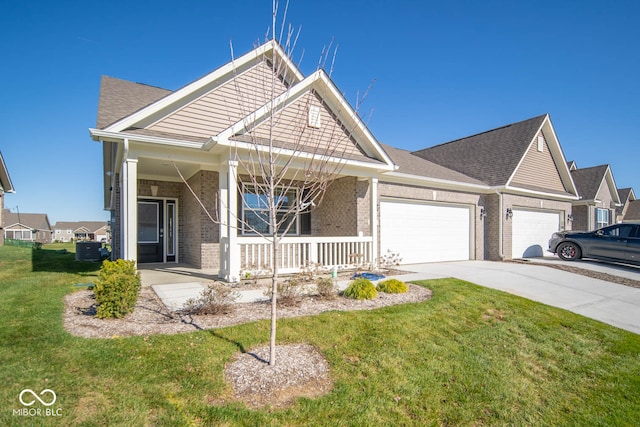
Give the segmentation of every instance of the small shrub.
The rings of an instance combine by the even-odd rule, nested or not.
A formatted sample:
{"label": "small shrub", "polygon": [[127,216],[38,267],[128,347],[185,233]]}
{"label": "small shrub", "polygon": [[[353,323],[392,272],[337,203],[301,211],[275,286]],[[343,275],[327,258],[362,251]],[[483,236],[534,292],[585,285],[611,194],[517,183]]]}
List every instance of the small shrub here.
{"label": "small shrub", "polygon": [[106,260],[102,264],[97,282],[94,287],[94,291],[97,307],[96,317],[101,318],[120,318],[131,312],[135,306],[141,286],[140,273],[136,271],[135,262],[120,259],[114,262]]}
{"label": "small shrub", "polygon": [[[298,306],[302,300],[302,295],[300,283],[295,279],[290,279],[286,281],[277,283],[277,304],[283,306],[290,306],[288,307]],[[264,293],[265,296],[272,297],[272,290],[270,286]]]}
{"label": "small shrub", "polygon": [[380,292],[389,293],[406,293],[408,290],[408,286],[403,282],[397,279],[389,279],[378,283],[376,290]]}
{"label": "small shrub", "polygon": [[330,300],[334,299],[337,295],[337,291],[331,278],[321,278],[321,277],[316,280],[317,291],[320,298],[326,300]]}
{"label": "small shrub", "polygon": [[374,285],[370,280],[363,278],[354,279],[343,293],[344,296],[355,299],[359,300],[368,299],[372,299],[377,296],[377,292]]}
{"label": "small shrub", "polygon": [[185,302],[184,307],[178,312],[188,315],[205,315],[228,314],[234,311],[234,303],[239,297],[239,293],[219,282],[215,282],[208,285],[201,293],[198,298],[190,299]]}

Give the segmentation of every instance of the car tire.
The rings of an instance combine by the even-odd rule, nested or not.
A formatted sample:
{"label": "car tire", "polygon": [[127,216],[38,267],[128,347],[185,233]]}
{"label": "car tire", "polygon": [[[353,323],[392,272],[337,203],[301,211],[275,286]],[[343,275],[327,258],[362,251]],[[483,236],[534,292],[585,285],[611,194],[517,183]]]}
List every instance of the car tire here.
{"label": "car tire", "polygon": [[560,244],[557,249],[557,254],[560,259],[567,261],[573,261],[581,258],[581,251],[580,247],[576,244],[571,242],[566,242]]}

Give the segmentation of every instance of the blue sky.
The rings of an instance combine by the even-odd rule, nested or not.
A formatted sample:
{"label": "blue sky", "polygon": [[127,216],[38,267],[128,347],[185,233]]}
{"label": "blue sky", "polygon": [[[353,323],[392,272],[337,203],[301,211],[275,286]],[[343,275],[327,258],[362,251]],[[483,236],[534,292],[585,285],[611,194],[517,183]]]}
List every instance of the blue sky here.
{"label": "blue sky", "polygon": [[[294,57],[306,75],[316,69],[322,48],[333,40],[339,47],[332,78],[351,103],[376,79],[360,113],[371,116],[367,124],[379,141],[408,150],[423,148],[543,114],[549,112],[567,160],[575,160],[580,168],[610,163],[618,187],[640,187],[637,170],[640,153],[640,47],[640,1],[525,2],[512,1],[310,1],[291,0],[287,22],[302,29]],[[0,147],[17,193],[6,195],[5,207],[22,212],[47,213],[51,221],[103,220],[109,217],[101,208],[101,146],[89,138],[88,128],[95,126],[101,74],[175,90],[230,61],[229,44],[232,40],[237,55],[251,50],[255,42],[263,40],[271,21],[271,0],[199,1],[35,1],[0,0]]]}

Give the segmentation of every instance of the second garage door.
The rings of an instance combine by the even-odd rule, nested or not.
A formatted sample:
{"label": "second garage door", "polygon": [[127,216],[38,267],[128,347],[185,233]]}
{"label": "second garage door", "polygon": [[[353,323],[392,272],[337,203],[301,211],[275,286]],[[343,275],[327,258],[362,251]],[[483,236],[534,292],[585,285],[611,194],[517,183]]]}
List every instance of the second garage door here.
{"label": "second garage door", "polygon": [[380,203],[380,229],[381,253],[385,254],[389,250],[400,255],[403,264],[444,261],[463,260],[470,260],[470,208],[465,206],[429,204],[425,203],[387,200]]}
{"label": "second garage door", "polygon": [[548,242],[554,232],[558,232],[560,225],[560,213],[548,211],[533,211],[513,208],[512,222],[512,258],[535,257],[544,256],[548,247]]}

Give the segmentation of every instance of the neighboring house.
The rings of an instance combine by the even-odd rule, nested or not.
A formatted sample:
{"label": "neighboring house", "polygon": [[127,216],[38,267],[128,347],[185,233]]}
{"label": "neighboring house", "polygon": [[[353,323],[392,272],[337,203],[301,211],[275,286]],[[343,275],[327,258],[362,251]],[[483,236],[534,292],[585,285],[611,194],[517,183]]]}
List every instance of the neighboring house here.
{"label": "neighboring house", "polygon": [[3,225],[4,223],[3,214],[5,203],[4,204],[5,193],[14,193],[15,191],[12,183],[1,152],[0,153],[0,245],[4,245],[4,235]]}
{"label": "neighboring house", "polygon": [[620,204],[618,192],[611,169],[609,165],[602,165],[585,168],[577,168],[576,162],[571,161],[568,165],[577,188],[580,199],[574,202],[572,212],[574,230],[592,230],[616,223],[616,209]]}
{"label": "neighboring house", "polygon": [[[577,191],[566,163],[564,155],[549,116],[545,114],[540,116],[418,151],[413,154],[476,179],[485,185],[474,216],[484,222],[484,259],[496,260],[536,256],[543,256],[548,246],[548,241],[552,233],[561,230],[572,229],[568,220],[571,213],[571,203],[578,198]],[[441,192],[434,192],[433,199],[442,202]],[[455,198],[455,192],[450,202],[459,203]]]}
{"label": "neighboring house", "polygon": [[53,234],[47,214],[37,213],[12,213],[8,209],[4,209],[2,216],[4,222],[3,229],[5,239],[9,239],[31,241],[42,243],[51,243]]}
{"label": "neighboring house", "polygon": [[618,194],[620,202],[620,205],[616,207],[616,223],[623,222],[624,217],[627,212],[629,205],[629,203],[636,200],[634,192],[632,188],[625,188],[623,189],[618,189]]}
{"label": "neighboring house", "polygon": [[[552,233],[569,227],[566,221],[577,193],[548,114],[414,153],[379,144],[323,70],[304,77],[277,43],[270,42],[174,92],[109,77],[102,77],[96,129],[89,129],[93,139],[103,142],[104,205],[112,213],[112,256],[144,262],[185,262],[198,268],[218,270],[219,277],[234,281],[242,269],[273,264],[267,242],[239,226],[236,217],[251,221],[241,202],[257,198],[235,156],[247,156],[263,147],[250,141],[246,132],[263,133],[271,98],[265,94],[264,82],[271,82],[273,58],[283,58],[286,67],[279,69],[273,108],[281,109],[290,122],[282,121],[274,129],[281,157],[302,160],[309,152],[288,150],[293,124],[307,132],[318,132],[326,147],[337,147],[347,158],[328,158],[329,162],[343,163],[340,176],[331,183],[320,205],[309,214],[300,214],[290,236],[283,237],[280,264],[281,271],[294,271],[312,261],[327,265],[348,265],[354,262],[373,263],[390,251],[399,254],[404,263],[469,259],[501,259],[543,254]],[[204,212],[199,201],[221,222],[213,223]],[[187,179],[184,185],[175,168]],[[252,93],[249,102],[241,94]]]}
{"label": "neighboring house", "polygon": [[109,239],[109,229],[107,221],[80,221],[78,222],[57,222],[53,227],[53,237],[54,241],[66,242],[82,240],[83,241],[90,241],[107,242]]}
{"label": "neighboring house", "polygon": [[633,200],[628,203],[628,208],[626,212],[622,222],[629,223],[640,223],[640,200]]}

